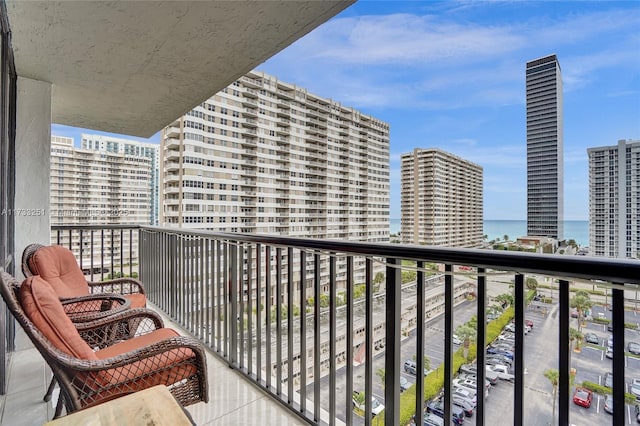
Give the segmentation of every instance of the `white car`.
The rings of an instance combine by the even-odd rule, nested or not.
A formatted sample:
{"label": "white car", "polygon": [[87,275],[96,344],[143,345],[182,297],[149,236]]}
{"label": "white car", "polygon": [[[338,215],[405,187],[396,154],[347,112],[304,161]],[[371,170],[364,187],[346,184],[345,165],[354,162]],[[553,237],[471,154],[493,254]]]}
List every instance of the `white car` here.
{"label": "white car", "polygon": [[631,392],[636,398],[640,398],[640,379],[633,379],[631,385]]}
{"label": "white car", "polygon": [[453,334],[453,336],[452,341],[454,345],[461,345],[462,343],[462,342],[459,337],[455,334]]}
{"label": "white car", "polygon": [[[375,416],[381,413],[384,410],[385,406],[374,397],[371,398],[372,404],[372,415]],[[353,401],[353,406],[363,411],[365,410],[365,403],[359,404],[356,397],[360,393],[357,391],[353,391],[353,396],[352,403]]]}

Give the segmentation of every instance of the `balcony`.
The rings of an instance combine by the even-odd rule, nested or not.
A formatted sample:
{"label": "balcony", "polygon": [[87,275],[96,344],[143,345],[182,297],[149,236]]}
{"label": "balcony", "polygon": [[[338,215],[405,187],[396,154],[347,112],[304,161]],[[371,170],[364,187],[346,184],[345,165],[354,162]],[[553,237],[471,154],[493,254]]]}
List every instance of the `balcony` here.
{"label": "balcony", "polygon": [[[624,407],[625,363],[629,380],[640,365],[635,358],[626,354],[624,338],[635,336],[635,331],[625,329],[625,306],[633,308],[633,292],[640,281],[640,262],[494,251],[364,243],[183,230],[178,228],[130,227],[112,241],[131,240],[114,248],[97,236],[123,232],[115,227],[55,226],[53,242],[83,241],[84,255],[115,251],[127,264],[113,267],[123,273],[138,272],[148,291],[149,300],[175,324],[207,345],[212,354],[211,384],[224,383],[212,390],[214,403],[201,404],[188,408],[199,424],[223,418],[222,410],[235,403],[237,397],[229,396],[226,387],[243,390],[253,384],[290,409],[290,414],[280,413],[280,405],[263,396],[232,413],[241,416],[261,415],[251,408],[261,404],[286,419],[317,424],[369,424],[370,402],[365,401],[365,410],[353,410],[352,390],[362,391],[379,399],[386,408],[372,423],[407,424],[407,410],[421,413],[427,404],[413,395],[431,396],[432,390],[406,372],[405,361],[416,355],[416,371],[424,370],[424,355],[428,355],[433,365],[424,383],[441,382],[446,417],[452,416],[453,381],[465,356],[463,347],[454,343],[456,328],[476,316],[476,327],[470,337],[477,342],[467,349],[479,366],[496,358],[475,348],[485,346],[497,337],[497,331],[513,320],[512,374],[514,383],[501,382],[491,387],[489,399],[485,397],[484,378],[491,375],[477,369],[477,406],[474,413],[476,424],[529,424],[535,419],[546,424],[551,421],[552,386],[543,374],[550,368],[558,371],[558,398],[555,423],[565,425],[586,414],[571,401],[572,368],[577,368],[575,382],[598,381],[595,375],[613,372],[612,388],[615,403]],[[592,345],[584,348],[585,354],[571,354],[570,336],[577,323],[570,316],[571,293],[603,287],[606,299],[591,292],[606,308],[593,307],[593,317],[611,319],[613,363],[596,361],[601,371],[591,368],[589,351],[605,352]],[[44,367],[36,367],[38,355],[15,357],[14,364],[23,363],[44,392]],[[488,303],[507,291],[514,305],[499,313]],[[540,282],[537,300],[525,284],[534,276]],[[589,320],[586,327],[604,337],[609,333],[594,320]],[[15,400],[6,399],[5,417],[16,410]],[[611,419],[616,425],[626,421],[626,409]],[[408,379],[410,391],[400,392],[400,378]],[[273,224],[275,233],[298,222]],[[17,399],[34,401],[34,392],[26,392]],[[599,413],[596,422],[609,422],[609,414]],[[377,375],[384,368],[384,384]],[[407,273],[414,274],[411,280],[402,279]],[[535,324],[532,332],[527,325],[530,320]],[[51,407],[42,403],[42,413]]]}

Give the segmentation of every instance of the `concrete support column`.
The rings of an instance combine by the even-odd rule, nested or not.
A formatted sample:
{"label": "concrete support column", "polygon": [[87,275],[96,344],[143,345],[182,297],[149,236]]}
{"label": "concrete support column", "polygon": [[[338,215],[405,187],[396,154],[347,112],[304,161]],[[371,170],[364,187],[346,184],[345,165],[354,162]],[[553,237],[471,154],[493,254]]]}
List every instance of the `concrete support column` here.
{"label": "concrete support column", "polygon": [[51,130],[51,83],[26,78],[17,77],[15,165],[15,238],[16,276],[21,278],[20,263],[23,250],[30,243],[50,244],[50,152]]}

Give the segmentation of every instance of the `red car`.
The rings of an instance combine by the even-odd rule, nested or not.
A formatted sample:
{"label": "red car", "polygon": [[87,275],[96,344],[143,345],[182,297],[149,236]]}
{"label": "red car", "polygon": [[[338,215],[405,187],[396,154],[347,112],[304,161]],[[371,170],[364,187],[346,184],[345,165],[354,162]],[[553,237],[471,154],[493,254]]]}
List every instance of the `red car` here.
{"label": "red car", "polygon": [[576,404],[586,408],[590,408],[592,401],[592,393],[590,390],[583,388],[576,388],[575,392],[573,396],[573,402]]}

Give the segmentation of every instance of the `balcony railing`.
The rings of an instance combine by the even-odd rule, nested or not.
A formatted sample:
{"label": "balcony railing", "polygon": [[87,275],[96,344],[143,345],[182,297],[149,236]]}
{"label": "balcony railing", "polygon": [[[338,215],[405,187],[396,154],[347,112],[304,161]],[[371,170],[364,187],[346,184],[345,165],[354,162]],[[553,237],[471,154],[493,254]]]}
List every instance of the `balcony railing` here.
{"label": "balcony railing", "polygon": [[[456,305],[472,294],[477,298],[473,311],[477,317],[476,348],[484,348],[494,336],[487,325],[489,288],[497,278],[512,284],[513,309],[502,315],[513,315],[515,328],[513,371],[512,420],[502,411],[499,418],[503,423],[525,424],[525,387],[525,315],[528,299],[525,278],[532,276],[552,278],[558,303],[553,325],[558,339],[548,339],[546,361],[558,369],[556,424],[569,425],[571,404],[570,293],[577,282],[607,287],[605,304],[611,298],[613,347],[613,400],[615,407],[625,407],[624,292],[640,283],[640,262],[577,256],[559,256],[487,250],[459,249],[266,236],[254,234],[236,234],[143,226],[124,229],[132,235],[127,258],[139,257],[139,274],[147,289],[149,299],[211,348],[218,356],[310,424],[378,424],[396,425],[408,422],[407,403],[417,425],[422,423],[426,395],[432,397],[423,380],[417,380],[411,392],[400,393],[404,335],[415,339],[415,371],[424,371],[425,344],[429,348],[426,321],[443,312],[443,363],[433,372],[443,384],[444,424],[452,424],[453,379],[460,365],[461,350],[454,350],[453,340]],[[357,390],[374,396],[375,362],[383,366],[384,413],[373,419],[372,399],[367,397],[359,417],[353,410],[352,391]],[[485,398],[485,369],[477,368],[477,406],[475,412],[477,425],[492,424]],[[87,233],[106,235],[121,228],[106,226],[104,230],[56,226],[53,230],[84,242]],[[626,410],[615,409],[612,424],[624,424]],[[477,350],[476,364],[484,366],[487,356],[484,350]],[[103,244],[92,239],[92,250],[104,252]],[[415,281],[402,279],[406,272],[415,274]],[[376,271],[385,273],[382,281]]]}

